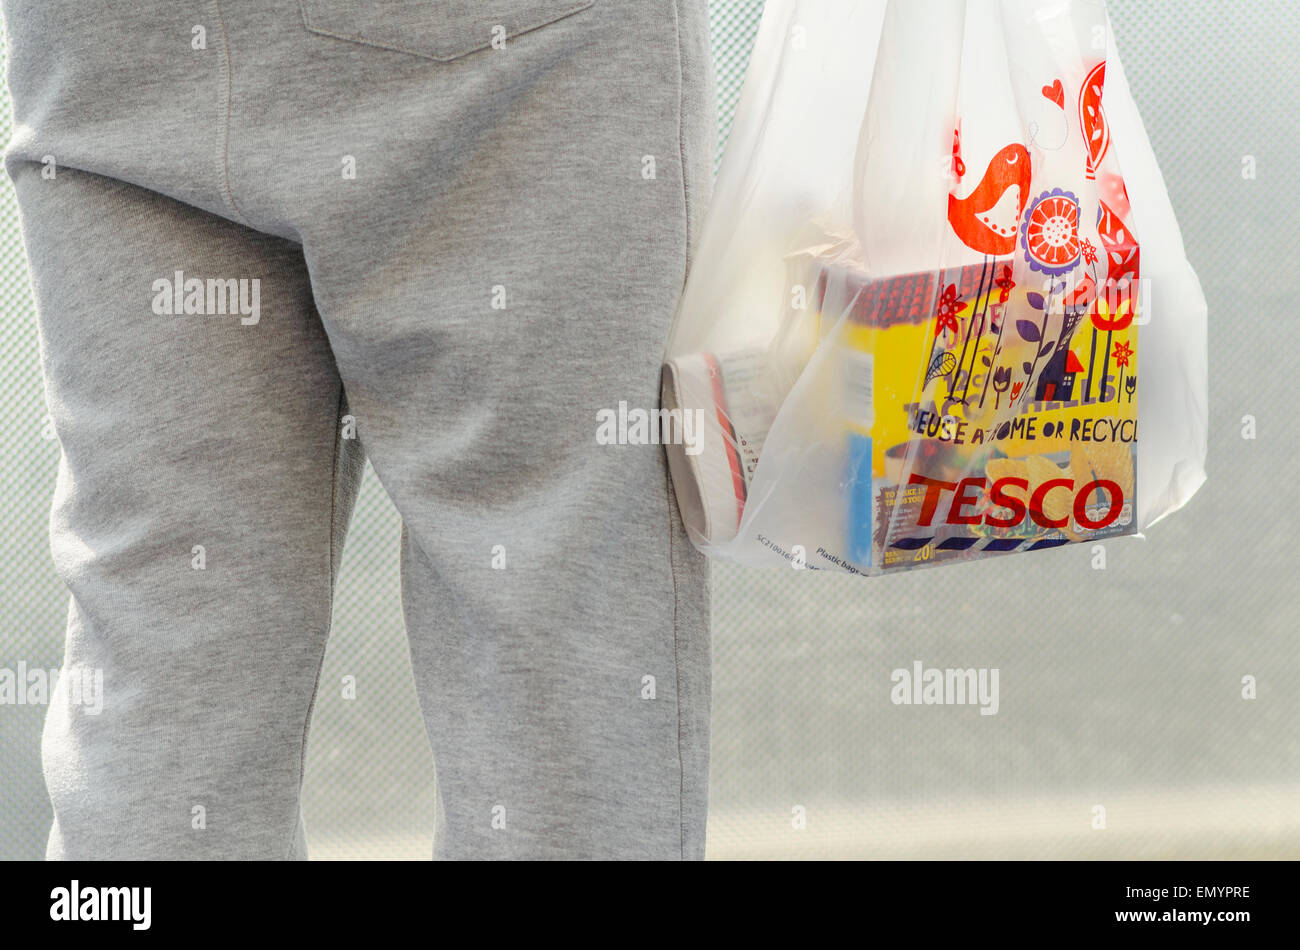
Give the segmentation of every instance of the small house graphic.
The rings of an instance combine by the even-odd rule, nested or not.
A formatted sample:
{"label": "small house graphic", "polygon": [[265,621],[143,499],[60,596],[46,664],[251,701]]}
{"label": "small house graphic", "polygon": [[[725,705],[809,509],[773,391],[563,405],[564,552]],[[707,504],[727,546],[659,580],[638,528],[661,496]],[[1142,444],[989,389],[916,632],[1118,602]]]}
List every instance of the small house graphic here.
{"label": "small house graphic", "polygon": [[1077,374],[1084,371],[1084,367],[1076,355],[1067,345],[1060,348],[1041,375],[1035,397],[1036,402],[1068,402],[1072,400]]}

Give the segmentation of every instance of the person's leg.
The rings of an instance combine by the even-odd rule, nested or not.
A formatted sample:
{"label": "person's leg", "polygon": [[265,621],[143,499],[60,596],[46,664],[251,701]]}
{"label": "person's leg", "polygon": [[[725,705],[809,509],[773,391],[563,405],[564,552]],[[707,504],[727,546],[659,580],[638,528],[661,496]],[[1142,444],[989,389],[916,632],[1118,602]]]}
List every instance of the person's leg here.
{"label": "person's leg", "polygon": [[[102,711],[57,695],[48,712],[43,741],[44,767],[55,816],[48,852],[52,858],[279,858],[305,856],[299,797],[307,725],[329,623],[332,582],[352,502],[359,457],[356,441],[339,440],[340,380],[312,302],[301,249],[124,182],[64,167],[45,179],[41,164],[10,158],[36,295],[49,410],[63,450],[52,518],[52,548],[58,570],[72,593],[61,692],[102,672]],[[257,314],[171,314],[178,271],[183,278],[257,280]],[[245,303],[253,303],[253,285],[245,282]],[[237,284],[228,311],[241,301]]]}
{"label": "person's leg", "polygon": [[[400,51],[307,32],[281,54],[302,67],[286,86],[282,72],[244,63],[266,36],[283,37],[283,2],[244,18],[225,6],[234,66],[232,142],[256,142],[272,128],[291,162],[271,161],[256,149],[231,149],[233,190],[242,207],[260,209],[269,227],[291,227],[301,235],[317,299],[370,459],[405,521],[403,595],[416,679],[434,752],[440,812],[434,848],[439,857],[702,857],[704,849],[709,697],[706,565],[681,530],[660,446],[597,444],[598,412],[657,408],[663,352],[708,190],[714,152],[705,5],[697,0],[599,1],[585,11],[445,63],[430,59],[441,37],[376,16],[370,27],[405,47]],[[345,3],[317,0],[306,5],[318,26]],[[454,4],[470,33],[471,4]]]}

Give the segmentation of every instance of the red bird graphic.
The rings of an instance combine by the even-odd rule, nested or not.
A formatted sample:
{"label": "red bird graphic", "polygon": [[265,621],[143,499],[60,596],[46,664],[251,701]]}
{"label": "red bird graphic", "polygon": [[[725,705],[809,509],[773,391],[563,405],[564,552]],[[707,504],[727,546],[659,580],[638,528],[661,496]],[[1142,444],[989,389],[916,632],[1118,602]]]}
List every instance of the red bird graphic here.
{"label": "red bird graphic", "polygon": [[948,217],[952,228],[965,244],[975,250],[995,257],[1013,254],[1016,246],[1016,236],[1031,186],[1031,158],[1026,148],[1018,143],[1003,148],[992,160],[982,180],[967,198],[961,199],[950,193]]}

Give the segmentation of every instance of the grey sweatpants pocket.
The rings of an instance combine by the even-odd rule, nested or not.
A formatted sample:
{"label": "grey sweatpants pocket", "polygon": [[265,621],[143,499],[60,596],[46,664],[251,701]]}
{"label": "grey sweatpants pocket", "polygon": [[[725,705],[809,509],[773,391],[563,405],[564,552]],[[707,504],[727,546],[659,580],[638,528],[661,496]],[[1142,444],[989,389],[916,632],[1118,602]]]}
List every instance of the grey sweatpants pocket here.
{"label": "grey sweatpants pocket", "polygon": [[525,0],[521,2],[494,0],[382,0],[362,4],[351,0],[300,0],[305,27],[311,32],[446,62],[553,23],[592,6],[595,0]]}

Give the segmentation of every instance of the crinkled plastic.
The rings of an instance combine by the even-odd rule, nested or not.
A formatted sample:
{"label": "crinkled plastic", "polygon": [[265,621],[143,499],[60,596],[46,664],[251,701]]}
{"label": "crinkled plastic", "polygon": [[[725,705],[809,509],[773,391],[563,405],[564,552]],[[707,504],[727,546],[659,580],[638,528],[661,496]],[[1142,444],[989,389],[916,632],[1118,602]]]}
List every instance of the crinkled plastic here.
{"label": "crinkled plastic", "polygon": [[698,436],[668,449],[672,472],[688,534],[705,553],[725,561],[873,574],[1134,534],[1185,504],[1203,482],[1207,423],[1206,306],[1122,69],[1103,0],[768,0],[731,138],[673,334],[664,375],[663,408]]}

